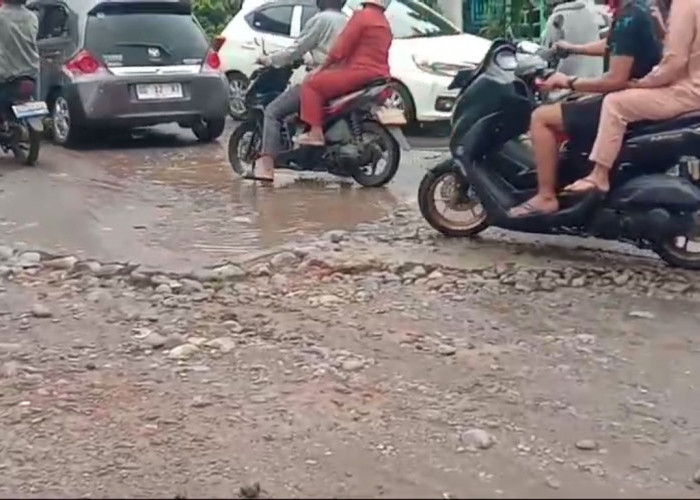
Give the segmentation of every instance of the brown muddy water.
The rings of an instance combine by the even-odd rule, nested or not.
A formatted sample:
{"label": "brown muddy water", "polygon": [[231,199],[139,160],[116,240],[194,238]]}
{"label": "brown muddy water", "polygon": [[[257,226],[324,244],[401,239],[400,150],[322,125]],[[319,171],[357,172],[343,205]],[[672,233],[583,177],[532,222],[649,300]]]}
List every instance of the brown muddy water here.
{"label": "brown muddy water", "polygon": [[205,265],[332,229],[350,229],[360,223],[376,220],[387,214],[399,202],[413,198],[424,170],[442,157],[442,140],[422,137],[416,141],[422,149],[404,153],[397,178],[385,189],[362,189],[349,182],[338,182],[335,178],[305,174],[280,173],[274,188],[236,179],[225,156],[228,131],[216,144],[198,145],[189,131],[170,126],[126,136],[102,136],[75,152],[45,143],[39,164],[33,168],[19,168],[10,157],[0,157],[0,171],[4,177],[0,199],[0,237],[9,242],[24,242],[27,247],[79,253],[104,259],[139,261],[145,264],[180,268]]}

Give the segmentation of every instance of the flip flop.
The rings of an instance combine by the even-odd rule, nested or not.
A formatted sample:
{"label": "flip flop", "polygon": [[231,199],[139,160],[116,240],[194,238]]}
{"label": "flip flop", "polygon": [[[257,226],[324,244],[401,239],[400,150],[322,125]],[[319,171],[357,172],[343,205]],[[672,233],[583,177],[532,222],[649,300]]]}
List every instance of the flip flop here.
{"label": "flip flop", "polygon": [[[551,214],[556,212],[547,212],[543,210],[536,207],[529,202],[525,202],[510,209],[508,212],[509,217],[514,218],[518,218],[525,217]],[[513,210],[520,209],[526,209],[526,212],[518,214],[512,214]]]}
{"label": "flip flop", "polygon": [[321,147],[325,146],[325,142],[323,141],[312,140],[307,134],[301,134],[293,138],[293,142],[301,146],[314,146]]}
{"label": "flip flop", "polygon": [[[605,193],[596,183],[591,180],[586,178],[583,178],[564,188],[559,194],[561,196],[565,196],[569,197],[574,196],[581,196],[593,192],[601,194]],[[570,189],[578,183],[586,184],[591,187],[585,189]]]}
{"label": "flip flop", "polygon": [[260,177],[253,174],[247,174],[249,175],[244,175],[242,178],[245,180],[251,180],[263,182],[268,183],[273,183],[274,179],[272,178]]}

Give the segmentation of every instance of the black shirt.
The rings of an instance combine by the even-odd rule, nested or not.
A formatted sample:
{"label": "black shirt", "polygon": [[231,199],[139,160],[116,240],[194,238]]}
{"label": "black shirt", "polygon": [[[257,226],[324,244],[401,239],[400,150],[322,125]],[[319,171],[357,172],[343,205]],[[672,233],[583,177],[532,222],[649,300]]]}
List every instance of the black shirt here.
{"label": "black shirt", "polygon": [[613,21],[608,39],[608,51],[605,57],[616,56],[624,56],[633,57],[634,61],[630,78],[637,79],[644,77],[655,66],[659,63],[662,55],[662,42],[658,36],[651,13],[650,5],[647,0],[630,0],[622,6],[620,11]]}

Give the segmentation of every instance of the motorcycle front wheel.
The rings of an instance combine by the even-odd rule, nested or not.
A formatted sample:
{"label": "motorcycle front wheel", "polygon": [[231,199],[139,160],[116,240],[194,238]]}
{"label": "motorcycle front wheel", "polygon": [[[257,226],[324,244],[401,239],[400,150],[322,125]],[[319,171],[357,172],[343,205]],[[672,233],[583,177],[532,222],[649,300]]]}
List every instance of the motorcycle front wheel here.
{"label": "motorcycle front wheel", "polygon": [[255,161],[260,154],[262,145],[262,137],[260,129],[255,122],[247,121],[242,123],[234,130],[229,139],[228,146],[228,152],[229,162],[234,172],[243,177],[252,173]]}
{"label": "motorcycle front wheel", "polygon": [[30,124],[17,122],[10,123],[10,139],[9,148],[12,152],[16,160],[23,165],[30,166],[34,166],[38,159],[41,142],[41,133],[33,128]]}
{"label": "motorcycle front wheel", "polygon": [[[480,201],[469,185],[464,183],[462,179],[456,173],[451,159],[442,162],[427,172],[420,183],[418,195],[418,201],[421,214],[432,227],[444,235],[450,237],[468,237],[477,235],[488,227],[487,215]],[[460,219],[458,216],[465,216]]]}

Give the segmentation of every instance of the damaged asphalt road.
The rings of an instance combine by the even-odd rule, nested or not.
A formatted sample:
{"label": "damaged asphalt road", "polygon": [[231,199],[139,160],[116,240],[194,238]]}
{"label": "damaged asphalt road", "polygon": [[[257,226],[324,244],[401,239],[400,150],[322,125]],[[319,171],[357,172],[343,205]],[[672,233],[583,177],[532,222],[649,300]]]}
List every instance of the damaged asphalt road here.
{"label": "damaged asphalt road", "polygon": [[[317,226],[287,230],[274,225],[280,211],[265,219],[266,198],[240,214],[230,186],[217,183],[220,159],[204,163],[198,176],[173,158],[167,169],[161,158],[148,168],[134,165],[132,153],[120,151],[126,176],[113,175],[113,158],[89,167],[76,152],[75,166],[47,164],[35,200],[60,200],[60,207],[95,215],[90,230],[43,206],[32,215],[52,214],[56,226],[5,208],[17,202],[18,175],[36,183],[39,171],[8,171],[2,199],[5,245],[0,252],[0,497],[355,497],[698,497],[700,479],[697,323],[700,285],[695,274],[673,270],[650,258],[539,242],[506,241],[496,232],[474,241],[445,240],[426,227],[412,206],[397,195],[353,220],[346,207],[373,203],[339,187],[307,183],[301,188],[308,197],[332,191],[323,217],[298,209],[298,218],[317,216]],[[246,216],[253,227],[245,249],[234,237]],[[194,246],[195,234],[210,247]],[[100,179],[101,189],[85,179]]]}

